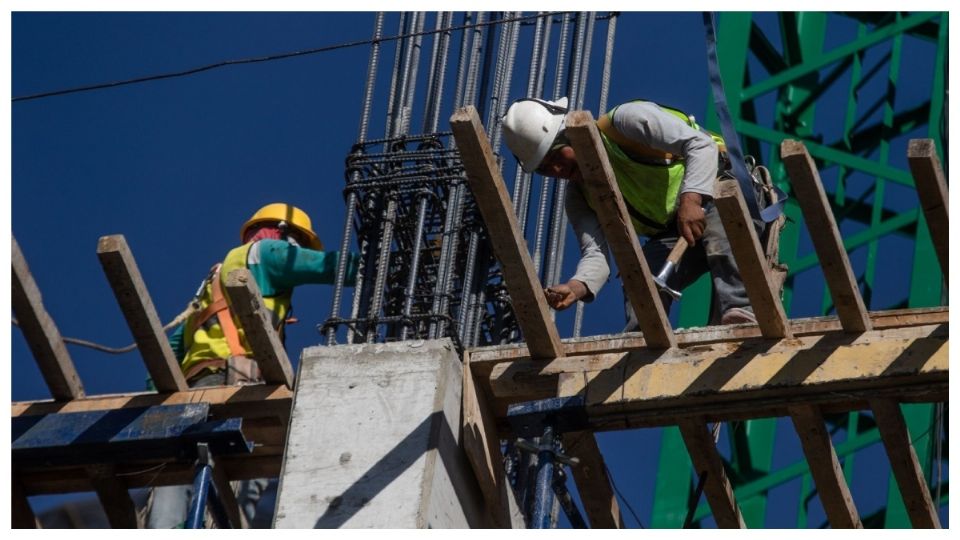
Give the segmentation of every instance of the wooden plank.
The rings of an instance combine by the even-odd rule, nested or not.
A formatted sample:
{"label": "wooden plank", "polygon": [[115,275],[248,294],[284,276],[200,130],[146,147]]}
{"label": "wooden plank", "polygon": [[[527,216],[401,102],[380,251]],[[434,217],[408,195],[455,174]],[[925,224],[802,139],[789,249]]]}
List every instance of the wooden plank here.
{"label": "wooden plank", "polygon": [[933,503],[927,484],[911,441],[910,435],[899,404],[893,399],[872,399],[870,403],[888,457],[908,514],[914,528],[941,528],[938,512]]}
{"label": "wooden plank", "polygon": [[[804,337],[772,343],[764,340],[717,344],[670,350],[657,355],[651,350],[563,358],[546,363],[529,361],[504,363],[493,369],[490,389],[506,388],[515,393],[523,388],[521,373],[530,380],[538,378],[555,378],[562,373],[573,373],[589,381],[586,391],[591,416],[620,415],[645,425],[659,425],[656,415],[678,414],[685,408],[716,408],[718,414],[745,413],[754,417],[784,415],[786,406],[798,401],[822,400],[829,403],[849,403],[855,399],[863,400],[873,392],[888,391],[904,395],[942,392],[948,381],[948,324],[872,331],[857,335],[840,333]],[[539,392],[544,385],[538,382],[530,385],[529,391],[509,396],[508,403],[553,397]],[[499,387],[496,377],[511,377],[511,385]]]}
{"label": "wooden plank", "polygon": [[13,474],[11,478],[11,503],[12,507],[11,512],[11,528],[16,529],[25,529],[40,528],[39,523],[30,505],[26,492],[18,474]]}
{"label": "wooden plank", "polygon": [[160,321],[131,251],[122,235],[102,236],[98,244],[97,253],[102,267],[111,286],[155,386],[161,392],[185,391],[188,387],[172,350],[165,335]]}
{"label": "wooden plank", "polygon": [[[628,352],[645,348],[647,343],[639,333],[591,336],[562,340],[566,356],[577,356]],[[676,332],[678,346],[683,347],[740,341],[761,337],[759,326],[728,325],[681,329]],[[949,322],[949,308],[944,306],[929,308],[916,308],[871,312],[870,316],[875,330],[945,323]],[[524,344],[512,344],[470,348],[476,374],[488,374],[494,365],[504,362],[524,360],[531,358]],[[836,316],[793,319],[789,320],[792,333],[796,337],[820,335],[842,331],[841,323]]]}
{"label": "wooden plank", "polygon": [[815,164],[803,143],[796,140],[786,140],[781,143],[781,156],[789,176],[791,185],[803,211],[804,219],[819,259],[839,317],[846,332],[862,332],[871,329],[871,322],[865,306],[838,229]]}
{"label": "wooden plank", "polygon": [[769,267],[761,248],[757,234],[738,183],[734,181],[722,181],[717,184],[715,201],[735,260],[763,336],[770,338],[787,338],[792,337],[790,326],[779,295],[779,287],[772,279]]}
{"label": "wooden plank", "polygon": [[532,355],[538,358],[555,358],[563,354],[558,333],[524,238],[520,231],[508,193],[486,134],[474,106],[469,106],[455,111],[450,120],[451,127],[467,174],[469,185],[485,222],[494,252],[500,264],[516,316]]}
{"label": "wooden plank", "polygon": [[571,469],[587,517],[591,528],[620,529],[625,528],[616,496],[594,433],[587,431],[567,433],[563,435],[566,454],[578,458],[580,463]]}
{"label": "wooden plank", "polygon": [[129,529],[140,528],[135,505],[124,482],[117,476],[115,467],[111,464],[100,464],[86,467],[88,474],[110,524],[111,528],[118,529],[122,528]]}
{"label": "wooden plank", "polygon": [[512,490],[506,480],[500,443],[494,423],[495,419],[489,409],[482,389],[477,387],[468,356],[464,359],[463,376],[463,426],[462,445],[476,477],[494,527],[509,528],[511,524],[509,503],[507,497],[512,496]]}
{"label": "wooden plank", "polygon": [[236,529],[249,528],[249,523],[246,522],[246,516],[242,513],[232,487],[223,468],[219,466],[219,457],[212,467],[211,472],[211,478],[216,488],[228,519],[232,528]]}
{"label": "wooden plank", "polygon": [[704,492],[719,528],[746,528],[744,521],[734,495],[732,486],[723,467],[723,461],[717,450],[712,434],[703,418],[686,418],[679,422],[680,431],[687,449],[698,475],[705,474]]}
{"label": "wooden plank", "polygon": [[650,269],[644,256],[611,167],[607,158],[595,121],[589,111],[573,111],[567,114],[565,132],[576,154],[578,166],[583,178],[583,185],[597,206],[596,213],[611,251],[617,263],[627,296],[631,303],[648,346],[659,348],[668,348],[676,345],[676,339],[663,306]]}
{"label": "wooden plank", "polygon": [[264,381],[270,384],[282,384],[293,389],[293,370],[284,347],[277,332],[273,327],[270,314],[264,305],[259,289],[254,278],[247,268],[231,271],[226,280],[226,292],[243,329],[245,337],[260,368]]}
{"label": "wooden plank", "polygon": [[820,409],[814,405],[804,404],[789,407],[791,419],[798,435],[821,502],[832,528],[864,528],[853,500],[828,432]]}
{"label": "wooden plank", "polygon": [[11,236],[12,252],[12,268],[11,279],[12,285],[11,304],[22,332],[42,374],[43,378],[53,397],[58,400],[69,400],[84,397],[83,386],[57,326],[44,308],[41,293],[30,271],[24,256],[15,238]]}
{"label": "wooden plank", "polygon": [[949,245],[948,190],[939,158],[936,152],[935,142],[931,139],[910,139],[908,146],[908,161],[916,186],[918,195],[942,271],[944,280],[948,280]]}
{"label": "wooden plank", "polygon": [[[192,484],[195,474],[195,466],[193,462],[168,460],[164,461],[133,461],[115,464],[117,475],[123,478],[129,489],[170,485]],[[65,466],[61,467],[44,466],[30,469],[24,468],[21,475],[25,492],[30,496],[37,495],[94,491],[94,487],[84,467]],[[278,477],[281,469],[283,446],[268,448],[256,448],[253,455],[233,456],[222,456],[218,461],[218,466],[222,467],[228,479],[232,481],[268,477]]]}

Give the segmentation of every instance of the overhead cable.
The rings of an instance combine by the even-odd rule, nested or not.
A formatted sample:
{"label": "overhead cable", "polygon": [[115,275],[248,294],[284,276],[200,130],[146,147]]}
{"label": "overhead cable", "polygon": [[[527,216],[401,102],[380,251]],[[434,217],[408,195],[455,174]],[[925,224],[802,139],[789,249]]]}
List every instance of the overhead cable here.
{"label": "overhead cable", "polygon": [[258,63],[314,54],[359,46],[398,40],[413,37],[417,37],[458,30],[515,22],[521,22],[544,17],[566,14],[572,12],[552,12],[507,19],[488,21],[483,21],[451,28],[445,28],[416,32],[377,39],[366,39],[321,47],[266,56],[227,60],[181,71],[152,75],[130,79],[64,89],[22,96],[12,97],[11,102],[18,102],[129,85],[158,80],[183,77],[227,66]]}

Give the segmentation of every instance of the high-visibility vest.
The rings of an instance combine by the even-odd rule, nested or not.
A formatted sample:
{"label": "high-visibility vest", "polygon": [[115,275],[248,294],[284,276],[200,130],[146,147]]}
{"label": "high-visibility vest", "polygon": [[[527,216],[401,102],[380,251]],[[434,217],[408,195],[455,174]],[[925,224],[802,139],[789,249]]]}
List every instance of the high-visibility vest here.
{"label": "high-visibility vest", "polygon": [[[227,296],[223,293],[227,276],[234,270],[247,267],[248,254],[254,244],[250,243],[234,248],[227,255],[219,269],[215,270],[205,286],[198,311],[187,318],[184,334],[184,345],[187,352],[181,363],[181,370],[188,375],[194,367],[203,362],[218,359],[227,359],[233,356],[252,357],[252,352],[237,318],[231,312]],[[263,303],[270,313],[273,325],[281,336],[286,318],[290,311],[292,291],[284,291],[272,296],[263,296]]]}
{"label": "high-visibility vest", "polygon": [[[685,173],[685,166],[683,158],[647,146],[627,138],[614,127],[613,120],[617,107],[616,107],[596,121],[610,163],[636,232],[640,235],[653,236],[666,230],[675,211],[680,187]],[[691,127],[700,130],[693,118],[680,110],[658,105],[661,109],[678,117]],[[714,133],[707,132],[722,149],[723,139]],[[595,207],[585,189],[588,205]]]}

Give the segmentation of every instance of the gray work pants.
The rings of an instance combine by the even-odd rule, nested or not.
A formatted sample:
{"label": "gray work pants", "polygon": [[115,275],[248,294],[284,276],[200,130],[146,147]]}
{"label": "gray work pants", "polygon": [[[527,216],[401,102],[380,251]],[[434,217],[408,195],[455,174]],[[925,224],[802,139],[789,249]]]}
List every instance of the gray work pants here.
{"label": "gray work pants", "polygon": [[[193,494],[193,485],[185,485],[163,486],[152,489],[147,507],[146,527],[154,529],[183,528],[187,518],[190,500]],[[235,486],[237,502],[249,527],[269,528],[270,522],[264,523],[263,514],[271,514],[262,508],[258,511],[258,504],[268,487],[269,479],[261,478],[231,483]],[[226,379],[225,371],[204,376],[191,383],[191,387],[223,386]]]}
{"label": "gray work pants", "polygon": [[[706,211],[706,228],[704,234],[695,245],[688,248],[667,283],[670,288],[680,292],[706,272],[710,272],[714,293],[715,308],[711,323],[717,323],[720,315],[732,308],[740,308],[753,312],[717,209],[712,200],[703,205]],[[643,247],[643,252],[651,272],[655,276],[660,272],[670,252],[680,236],[674,219],[666,232],[650,238]],[[624,293],[627,324],[623,332],[639,331],[639,324],[628,298]],[[665,310],[668,314],[673,298],[664,291],[659,294]],[[763,230],[763,223],[754,220],[755,229],[759,232]]]}

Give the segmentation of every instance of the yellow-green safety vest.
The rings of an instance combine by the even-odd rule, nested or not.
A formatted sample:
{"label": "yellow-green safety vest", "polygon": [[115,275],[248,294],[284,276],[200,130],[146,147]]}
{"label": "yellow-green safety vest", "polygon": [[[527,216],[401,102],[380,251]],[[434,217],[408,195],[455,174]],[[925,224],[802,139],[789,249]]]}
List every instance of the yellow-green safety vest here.
{"label": "yellow-green safety vest", "polygon": [[[215,359],[228,359],[232,354],[223,330],[216,316],[210,317],[200,325],[196,324],[196,317],[212,303],[213,294],[212,285],[209,279],[201,297],[199,310],[187,319],[184,335],[184,345],[187,352],[181,363],[181,370],[186,374],[198,363]],[[282,338],[282,333],[285,320],[290,311],[292,291],[286,291],[274,296],[263,296],[264,304],[271,314],[273,324]],[[225,281],[230,272],[237,269],[246,268],[251,243],[240,246],[230,251],[224,260],[217,277],[220,281],[221,287],[225,288]],[[231,315],[239,335],[240,342],[248,358],[252,358],[252,351],[245,337],[244,332],[237,318],[231,311]]]}
{"label": "yellow-green safety vest", "polygon": [[[638,235],[653,236],[666,230],[676,207],[679,190],[685,173],[685,165],[682,157],[673,156],[628,140],[613,127],[613,120],[617,107],[615,107],[597,121],[606,152],[635,229]],[[692,117],[679,110],[658,104],[661,109],[676,116],[695,129],[700,129]],[[659,155],[661,163],[656,163],[653,158],[647,163],[639,162],[627,155],[621,145],[636,154],[647,155]],[[723,146],[723,140],[719,135],[707,132],[719,145]],[[595,207],[585,189],[584,194],[589,205]]]}

